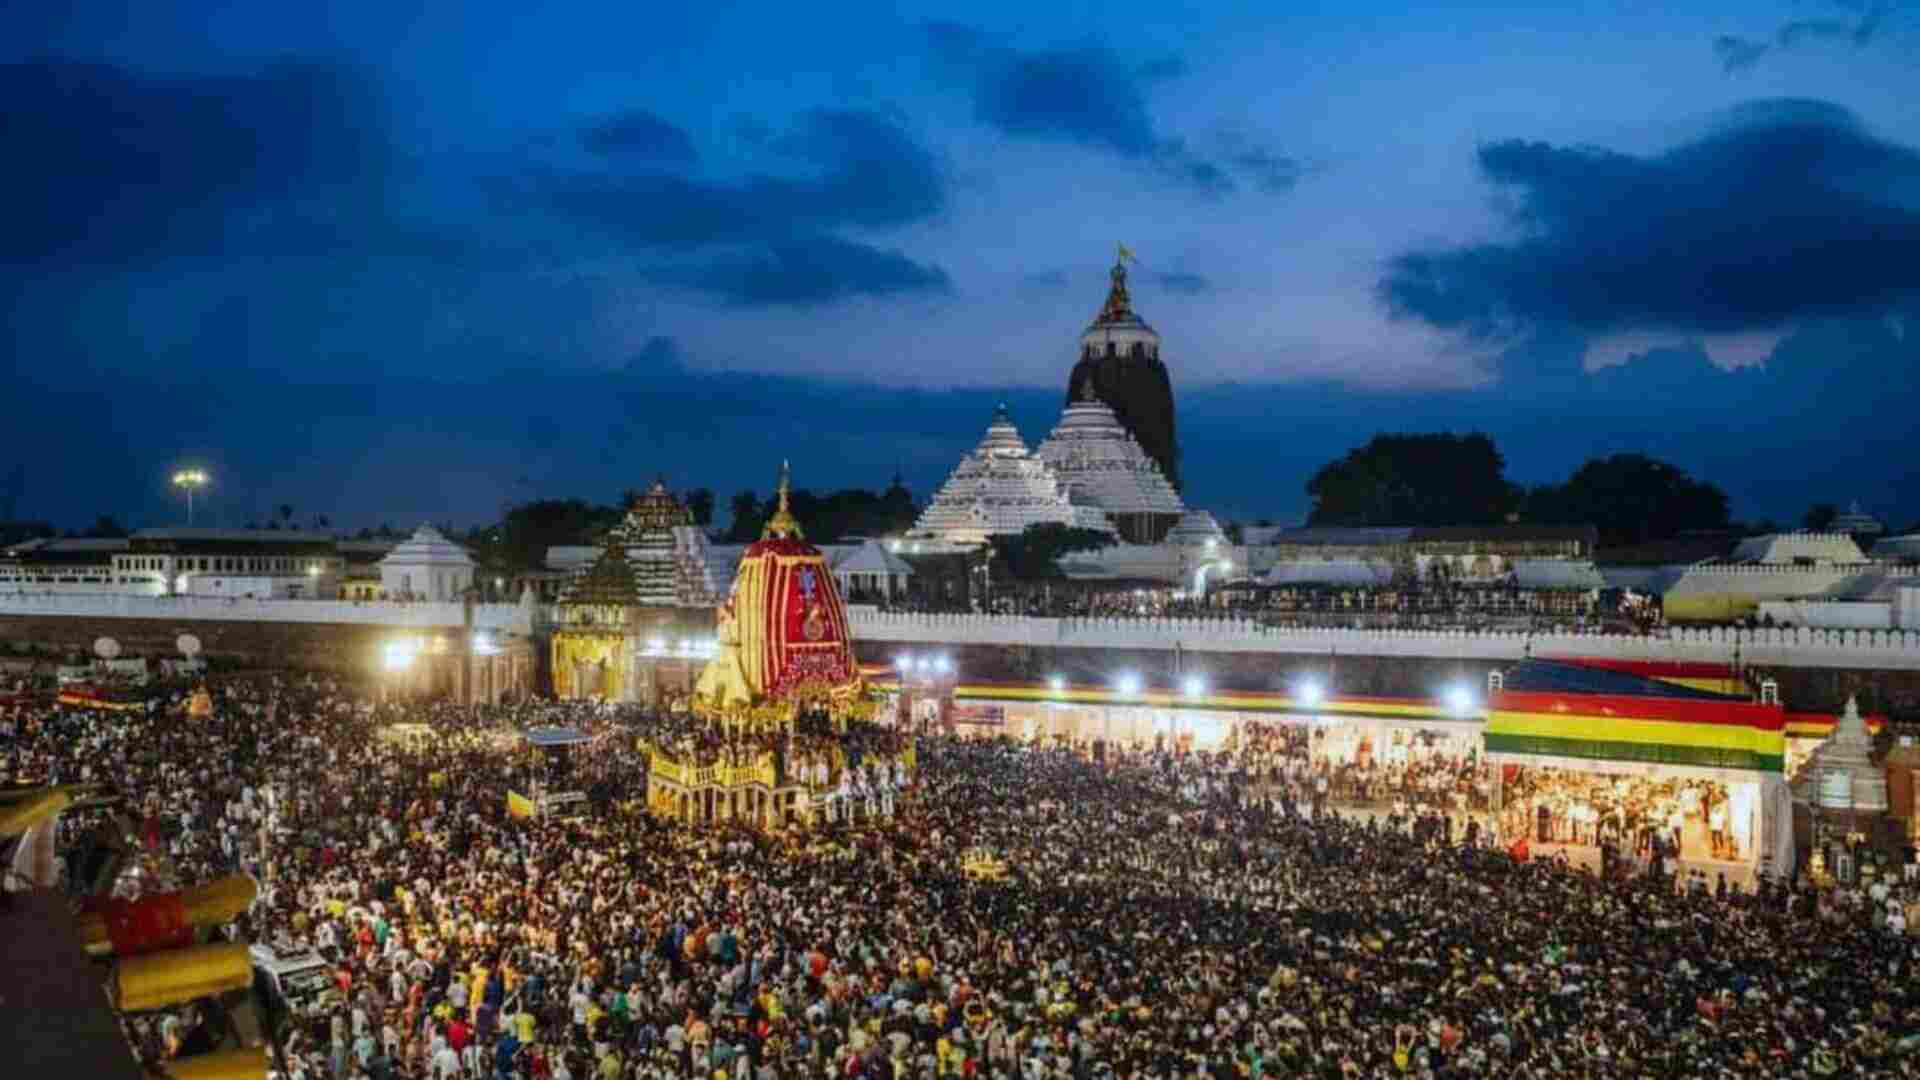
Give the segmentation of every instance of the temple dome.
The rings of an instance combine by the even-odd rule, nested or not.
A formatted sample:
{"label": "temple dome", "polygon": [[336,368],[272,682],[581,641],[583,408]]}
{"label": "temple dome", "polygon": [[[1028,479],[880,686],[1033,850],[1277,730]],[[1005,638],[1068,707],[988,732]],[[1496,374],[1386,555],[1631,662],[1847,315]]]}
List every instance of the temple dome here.
{"label": "temple dome", "polygon": [[1034,453],[1069,490],[1070,500],[1102,510],[1131,543],[1157,543],[1187,510],[1178,493],[1109,406],[1089,393],[1066,408],[1052,432]]}
{"label": "temple dome", "polygon": [[1189,510],[1165,537],[1166,543],[1178,546],[1205,547],[1210,543],[1217,547],[1228,542],[1224,531],[1210,512],[1202,510]]}
{"label": "temple dome", "polygon": [[983,544],[990,536],[1018,534],[1033,524],[1054,523],[1112,533],[1113,527],[1097,507],[1075,504],[1046,462],[1032,455],[1002,405],[974,450],[965,457],[930,501],[907,536],[960,544]]}
{"label": "temple dome", "polygon": [[437,601],[458,600],[472,584],[475,563],[465,549],[449,540],[432,524],[423,524],[405,541],[393,548],[379,563],[383,589],[391,597],[407,597]]}

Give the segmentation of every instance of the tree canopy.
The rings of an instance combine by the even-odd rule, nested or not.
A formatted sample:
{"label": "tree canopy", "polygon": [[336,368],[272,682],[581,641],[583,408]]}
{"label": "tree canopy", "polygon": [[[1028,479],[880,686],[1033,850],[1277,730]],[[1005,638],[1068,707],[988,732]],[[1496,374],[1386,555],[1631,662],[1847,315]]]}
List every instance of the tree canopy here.
{"label": "tree canopy", "polygon": [[[790,509],[813,543],[835,543],[852,536],[877,537],[901,532],[912,526],[918,511],[910,492],[897,481],[884,492],[878,493],[863,489],[848,489],[822,495],[801,488],[790,493]],[[759,538],[761,528],[777,503],[776,493],[762,498],[747,490],[737,493],[731,501],[732,518],[726,540],[745,544]]]}
{"label": "tree canopy", "polygon": [[1602,546],[1628,545],[1672,538],[1691,531],[1727,529],[1730,522],[1728,496],[1713,484],[1694,480],[1681,468],[1641,454],[1628,453],[1590,460],[1575,471],[1565,484],[1539,487],[1528,493],[1526,515],[1529,520],[1549,524],[1590,524],[1597,529]]}
{"label": "tree canopy", "polygon": [[621,507],[592,504],[580,499],[534,501],[512,507],[498,524],[474,532],[470,537],[476,559],[485,566],[523,570],[544,567],[548,547],[592,544],[623,519]]}
{"label": "tree canopy", "polygon": [[[1729,528],[1729,498],[1715,485],[1694,479],[1679,467],[1641,454],[1626,453],[1588,460],[1564,482],[1525,490],[1506,480],[1504,459],[1487,435],[1434,434],[1380,435],[1317,471],[1306,487],[1314,502],[1309,525],[1438,527],[1460,525],[1494,525],[1518,518],[1539,525],[1593,525],[1603,546],[1627,545],[1672,538],[1691,532]],[[1834,509],[1822,506],[1809,511],[1810,522]]]}
{"label": "tree canopy", "polygon": [[1307,523],[1322,526],[1422,526],[1485,525],[1503,522],[1520,504],[1521,490],[1505,478],[1505,460],[1487,435],[1474,433],[1462,436],[1448,433],[1400,435],[1381,434],[1317,471],[1306,486],[1314,504]]}
{"label": "tree canopy", "polygon": [[1802,529],[1813,532],[1825,532],[1830,530],[1840,513],[1839,506],[1831,503],[1819,503],[1811,507],[1802,518]]}
{"label": "tree canopy", "polygon": [[1036,581],[1060,577],[1059,559],[1070,552],[1100,549],[1117,543],[1111,534],[1091,529],[1077,528],[1058,523],[1042,523],[1028,526],[1021,534],[993,536],[992,541],[994,555],[1017,580]]}

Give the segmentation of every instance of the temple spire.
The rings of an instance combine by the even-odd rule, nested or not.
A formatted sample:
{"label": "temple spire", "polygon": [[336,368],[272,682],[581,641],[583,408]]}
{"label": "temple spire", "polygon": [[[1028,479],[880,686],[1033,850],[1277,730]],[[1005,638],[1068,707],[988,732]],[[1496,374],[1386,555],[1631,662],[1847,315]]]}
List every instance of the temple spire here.
{"label": "temple spire", "polygon": [[790,511],[790,463],[783,459],[777,490],[777,509],[763,529],[762,539],[804,539],[801,527]]}
{"label": "temple spire", "polygon": [[1095,321],[1095,325],[1129,321],[1134,319],[1127,287],[1126,262],[1134,256],[1123,244],[1119,246],[1116,262],[1110,272],[1110,290],[1101,312]]}

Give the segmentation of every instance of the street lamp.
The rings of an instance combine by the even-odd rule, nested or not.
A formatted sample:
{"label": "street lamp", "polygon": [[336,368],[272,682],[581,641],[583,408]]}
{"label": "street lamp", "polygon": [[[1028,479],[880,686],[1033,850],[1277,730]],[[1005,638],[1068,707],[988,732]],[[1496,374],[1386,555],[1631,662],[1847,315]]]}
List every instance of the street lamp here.
{"label": "street lamp", "polygon": [[199,469],[183,469],[175,472],[171,479],[172,485],[182,489],[186,492],[189,514],[189,526],[193,525],[194,495],[197,490],[207,485],[209,479],[206,471]]}
{"label": "street lamp", "polygon": [[1465,717],[1471,714],[1474,706],[1474,698],[1470,690],[1463,685],[1454,685],[1446,691],[1446,702],[1449,710],[1455,717]]}

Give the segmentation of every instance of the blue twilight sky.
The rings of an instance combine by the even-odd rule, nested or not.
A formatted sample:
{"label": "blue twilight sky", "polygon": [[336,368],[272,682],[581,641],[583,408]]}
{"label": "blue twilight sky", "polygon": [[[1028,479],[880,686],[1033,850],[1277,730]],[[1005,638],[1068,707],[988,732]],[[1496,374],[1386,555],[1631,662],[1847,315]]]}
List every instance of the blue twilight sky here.
{"label": "blue twilight sky", "polygon": [[1097,309],[1116,242],[1136,251],[1135,305],[1165,336],[1191,501],[1228,518],[1298,518],[1311,469],[1380,430],[1482,429],[1495,436],[1519,481],[1554,481],[1593,454],[1644,449],[1726,487],[1740,516],[1796,519],[1811,501],[1856,501],[1902,526],[1920,518],[1920,108],[1920,5],[1858,0],[1723,4],[1681,12],[1647,2],[1454,7],[1112,4],[829,5],[73,0],[0,12],[0,302],[6,313],[0,513],[22,464],[14,514],[81,526],[103,511],[149,525],[181,515],[164,482],[176,463],[206,464],[217,477],[202,521],[239,525],[284,502],[342,525],[488,520],[503,504],[541,495],[608,498],[663,473],[675,487],[767,488],[783,455],[804,487],[883,486],[897,468],[923,498],[975,441],[1001,396],[1035,443],[1055,418],[1079,332]]}

